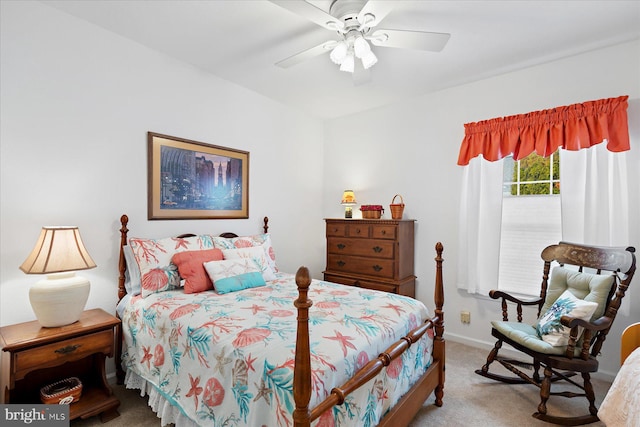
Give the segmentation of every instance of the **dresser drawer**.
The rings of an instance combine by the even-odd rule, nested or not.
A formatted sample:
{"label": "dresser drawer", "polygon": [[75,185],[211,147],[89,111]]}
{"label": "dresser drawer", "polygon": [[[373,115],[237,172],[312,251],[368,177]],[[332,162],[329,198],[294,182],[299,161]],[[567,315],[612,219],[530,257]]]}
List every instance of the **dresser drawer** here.
{"label": "dresser drawer", "polygon": [[371,237],[375,239],[384,239],[395,240],[397,237],[397,227],[394,225],[371,225]]}
{"label": "dresser drawer", "polygon": [[35,348],[22,351],[15,353],[15,362],[14,366],[16,379],[20,379],[29,372],[34,369],[39,369],[54,366],[71,361],[80,359],[97,352],[103,351],[107,353],[111,353],[114,341],[114,333],[112,328],[108,330],[99,332],[58,342]]}
{"label": "dresser drawer", "polygon": [[348,255],[366,256],[376,258],[385,258],[390,259],[394,258],[394,254],[395,242],[391,241],[368,239],[353,239],[345,238],[331,237],[327,239],[327,249],[328,253]]}
{"label": "dresser drawer", "polygon": [[382,283],[378,282],[370,281],[348,277],[331,275],[332,274],[324,274],[324,280],[336,283],[362,288],[382,291],[390,293],[398,293],[398,287],[391,284]]}
{"label": "dresser drawer", "polygon": [[370,234],[371,226],[367,224],[353,223],[355,224],[350,224],[347,230],[347,236],[353,238],[369,238]]}
{"label": "dresser drawer", "polygon": [[335,236],[339,237],[343,237],[347,235],[347,224],[343,223],[327,223],[326,228],[326,236],[328,237]]}
{"label": "dresser drawer", "polygon": [[324,273],[324,280],[328,282],[339,283],[346,285],[358,287],[358,288],[371,289],[378,291],[388,292],[394,294],[399,293],[399,287],[391,283],[377,282],[369,280],[365,280],[358,278],[342,276],[338,276],[328,273]]}
{"label": "dresser drawer", "polygon": [[339,272],[347,272],[366,275],[375,277],[390,278],[394,278],[394,260],[380,259],[352,256],[332,254],[328,254],[327,266],[327,270]]}

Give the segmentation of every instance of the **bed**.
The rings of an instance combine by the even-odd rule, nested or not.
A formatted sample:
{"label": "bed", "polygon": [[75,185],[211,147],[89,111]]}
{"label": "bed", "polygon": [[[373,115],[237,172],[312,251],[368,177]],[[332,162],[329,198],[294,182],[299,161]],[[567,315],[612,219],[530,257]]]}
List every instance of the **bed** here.
{"label": "bed", "polygon": [[621,338],[621,367],[603,401],[598,412],[598,417],[609,427],[636,427],[640,425],[640,323],[636,323],[627,327],[623,332]]}
{"label": "bed", "polygon": [[311,279],[308,269],[302,267],[293,275],[278,270],[265,216],[262,234],[239,236],[232,233],[217,235],[187,235],[158,239],[129,237],[128,216],[122,215],[121,223],[118,301],[117,313],[122,321],[117,349],[117,382],[149,396],[149,404],[161,420],[161,424],[232,426],[402,426],[408,424],[429,396],[434,393],[436,406],[443,405],[445,351],[443,315],[442,244],[436,244],[436,271],[433,315],[421,302],[408,297]]}

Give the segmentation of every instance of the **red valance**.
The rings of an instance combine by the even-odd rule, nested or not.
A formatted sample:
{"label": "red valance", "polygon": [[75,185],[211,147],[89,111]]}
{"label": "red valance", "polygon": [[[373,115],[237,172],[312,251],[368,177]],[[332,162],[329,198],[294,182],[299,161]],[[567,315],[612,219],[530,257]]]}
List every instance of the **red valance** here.
{"label": "red valance", "polygon": [[626,151],[630,149],[627,114],[628,96],[622,96],[615,98],[603,99],[545,110],[465,124],[465,136],[462,142],[457,165],[467,165],[471,159],[481,154],[486,160],[495,161],[512,154],[517,161],[535,152],[539,155],[547,157],[560,147],[575,151],[593,146],[607,140],[607,150],[614,152]]}

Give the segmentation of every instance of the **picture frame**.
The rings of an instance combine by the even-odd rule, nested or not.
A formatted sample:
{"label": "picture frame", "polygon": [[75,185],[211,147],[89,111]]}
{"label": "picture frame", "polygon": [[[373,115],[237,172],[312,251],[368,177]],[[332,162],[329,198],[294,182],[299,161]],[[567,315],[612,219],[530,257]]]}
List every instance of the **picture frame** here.
{"label": "picture frame", "polygon": [[249,219],[249,152],[152,132],[148,132],[148,220],[201,219]]}

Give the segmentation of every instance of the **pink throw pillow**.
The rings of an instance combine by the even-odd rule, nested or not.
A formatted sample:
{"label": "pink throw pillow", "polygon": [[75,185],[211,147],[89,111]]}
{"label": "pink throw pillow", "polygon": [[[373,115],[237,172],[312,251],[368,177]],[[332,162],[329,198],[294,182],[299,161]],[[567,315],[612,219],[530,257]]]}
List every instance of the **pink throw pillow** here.
{"label": "pink throw pillow", "polygon": [[219,261],[224,259],[223,252],[218,248],[212,249],[196,251],[185,251],[174,254],[172,258],[172,262],[177,265],[180,276],[185,280],[184,287],[185,293],[196,293],[208,290],[213,290],[213,284],[206,271],[203,264],[210,261]]}

